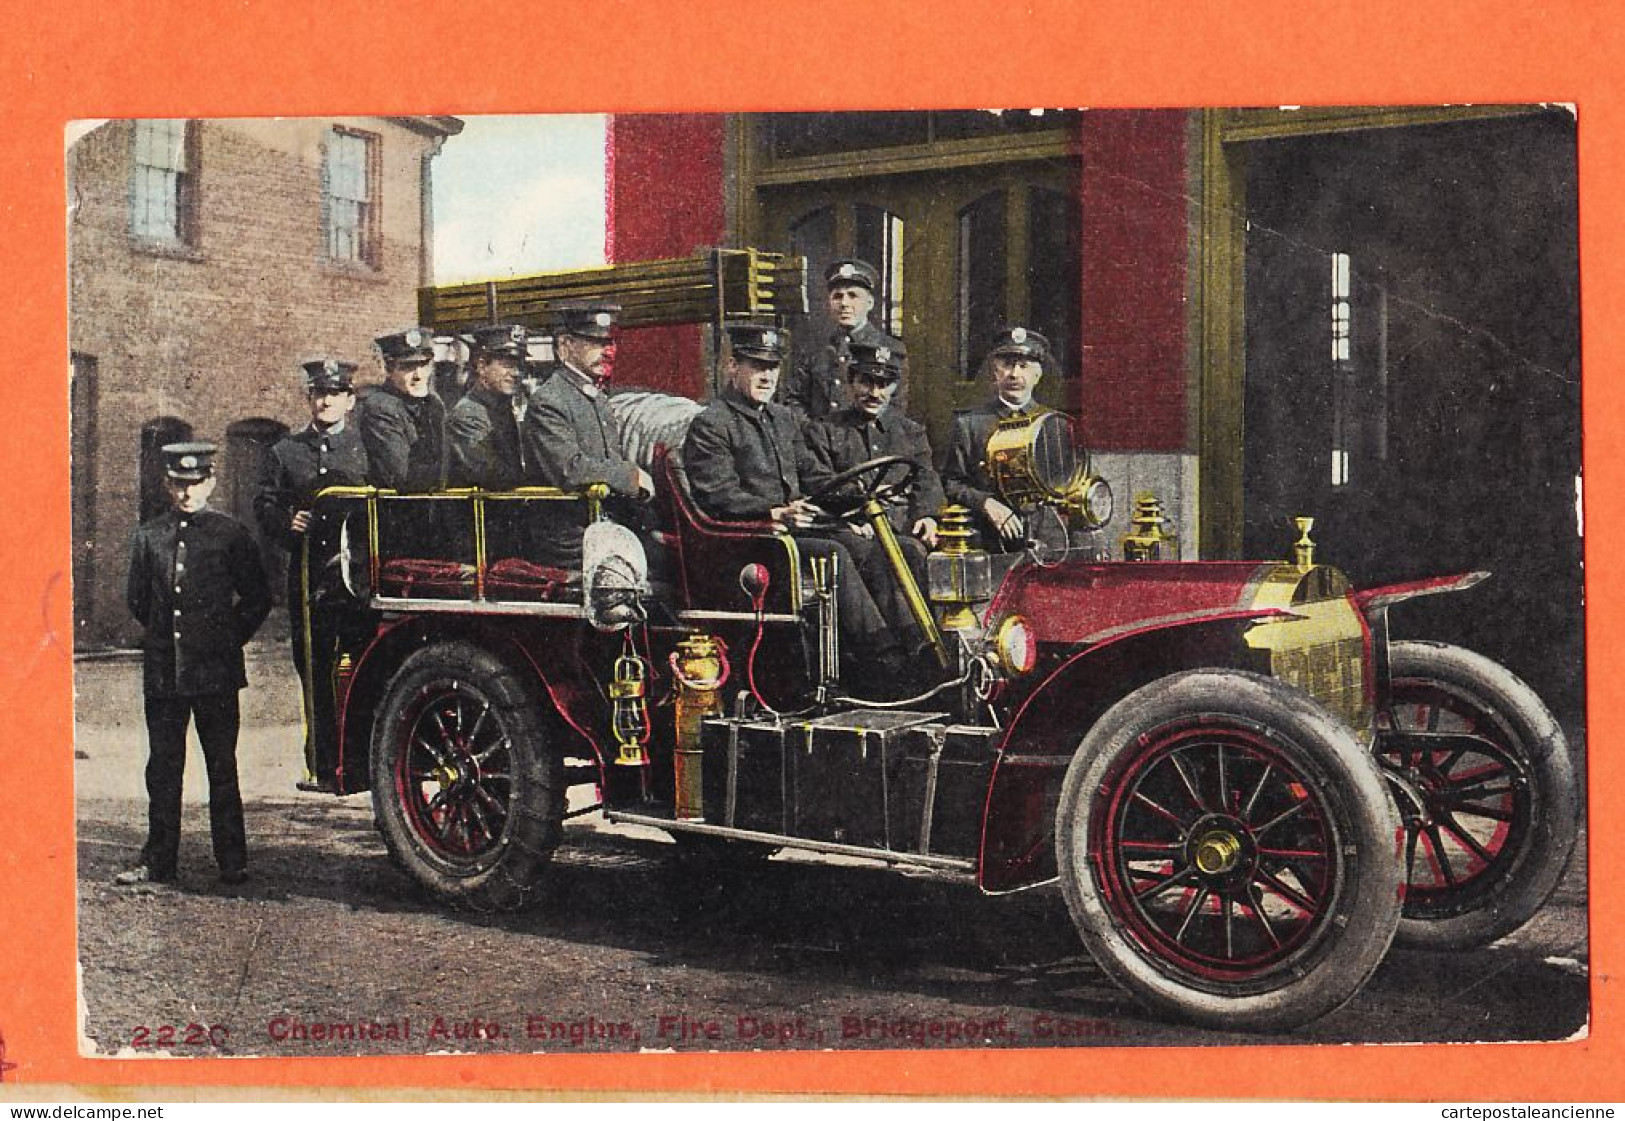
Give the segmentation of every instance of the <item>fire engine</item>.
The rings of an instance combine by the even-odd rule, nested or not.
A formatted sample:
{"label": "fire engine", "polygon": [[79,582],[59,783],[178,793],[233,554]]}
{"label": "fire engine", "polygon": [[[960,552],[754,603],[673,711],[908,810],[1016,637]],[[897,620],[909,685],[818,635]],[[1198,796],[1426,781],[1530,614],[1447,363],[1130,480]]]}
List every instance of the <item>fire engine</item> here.
{"label": "fire engine", "polygon": [[[1578,810],[1573,767],[1563,732],[1541,701],[1507,670],[1464,648],[1390,638],[1388,617],[1412,598],[1465,591],[1486,576],[1476,572],[1361,590],[1317,558],[1307,517],[1279,561],[1179,561],[1154,497],[1138,498],[1117,559],[1063,549],[994,556],[973,547],[961,511],[949,511],[923,588],[900,560],[894,572],[931,638],[932,674],[917,696],[871,701],[840,679],[835,584],[848,575],[802,557],[794,538],[769,523],[716,522],[695,505],[678,454],[695,402],[648,392],[612,397],[636,455],[657,480],[657,525],[645,542],[601,515],[602,489],[403,494],[368,487],[324,492],[307,542],[305,619],[330,612],[342,636],[321,685],[333,689],[341,794],[368,790],[392,858],[426,890],[453,907],[503,911],[537,903],[568,812],[665,830],[685,855],[705,861],[756,861],[780,849],[816,850],[961,876],[993,895],[1058,883],[1080,938],[1102,970],[1159,1013],[1218,1028],[1284,1031],[1328,1013],[1357,993],[1394,942],[1442,950],[1482,945],[1523,925],[1554,890],[1575,842]],[[424,291],[422,321],[449,334],[485,322],[543,323],[549,301],[586,294],[617,298],[628,326],[789,317],[805,310],[805,262],[752,250],[712,251],[687,259]],[[987,462],[1008,498],[1096,529],[1110,518],[1110,496],[1058,413],[995,433]],[[831,511],[888,538],[885,504],[910,486],[908,464],[881,459],[847,474],[863,494]],[[549,566],[540,546],[559,533],[583,534],[582,570]],[[567,789],[593,788],[590,806],[567,811]]]}

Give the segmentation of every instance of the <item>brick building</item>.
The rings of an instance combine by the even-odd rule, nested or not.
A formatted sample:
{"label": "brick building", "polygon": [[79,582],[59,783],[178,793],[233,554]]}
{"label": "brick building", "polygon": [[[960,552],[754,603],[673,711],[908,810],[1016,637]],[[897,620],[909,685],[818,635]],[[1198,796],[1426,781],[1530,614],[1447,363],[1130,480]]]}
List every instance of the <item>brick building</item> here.
{"label": "brick building", "polygon": [[[1118,496],[1119,530],[1133,492],[1153,488],[1178,523],[1185,557],[1284,556],[1293,514],[1314,514],[1324,556],[1362,583],[1486,567],[1498,576],[1470,601],[1442,597],[1407,609],[1398,626],[1479,648],[1504,660],[1566,710],[1577,711],[1580,687],[1579,390],[1576,145],[1573,114],[1536,105],[1363,109],[617,115],[609,128],[609,255],[617,260],[672,256],[717,243],[805,253],[816,277],[831,257],[855,253],[878,265],[884,278],[877,313],[909,345],[909,410],[941,441],[956,410],[988,394],[976,371],[986,336],[998,322],[1034,325],[1058,344],[1062,368],[1039,395],[1078,416],[1080,433]],[[689,346],[649,337],[625,341],[617,364],[640,382],[699,396],[710,389],[701,332]],[[813,316],[796,328],[815,341],[825,332],[815,284]]]}
{"label": "brick building", "polygon": [[77,139],[68,150],[75,631],[82,646],[123,642],[135,633],[122,601],[126,543],[137,521],[162,506],[156,451],[164,442],[191,437],[216,441],[225,451],[216,506],[251,523],[252,492],[264,449],[305,415],[297,363],[313,355],[334,355],[369,364],[370,341],[378,332],[414,321],[417,289],[432,280],[431,162],[445,138],[461,131],[462,121],[449,117],[106,121]]}

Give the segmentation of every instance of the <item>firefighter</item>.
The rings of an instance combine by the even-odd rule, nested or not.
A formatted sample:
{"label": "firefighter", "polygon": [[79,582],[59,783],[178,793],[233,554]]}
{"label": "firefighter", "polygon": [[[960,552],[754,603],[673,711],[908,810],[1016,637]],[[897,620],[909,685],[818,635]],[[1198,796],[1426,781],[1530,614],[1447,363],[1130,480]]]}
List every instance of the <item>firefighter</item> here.
{"label": "firefighter", "polygon": [[368,458],[369,483],[408,494],[439,490],[445,485],[447,469],[446,409],[433,388],[435,350],[432,333],[422,327],[415,327],[376,338],[374,346],[383,364],[386,380],[362,400],[357,410],[358,426]]}
{"label": "firefighter", "polygon": [[982,367],[982,376],[990,380],[995,396],[983,405],[956,413],[950,440],[941,464],[941,480],[948,501],[970,509],[985,547],[1009,552],[1024,549],[1036,527],[1028,525],[1029,512],[1012,508],[1002,500],[984,464],[988,439],[998,421],[1015,416],[1036,416],[1053,411],[1033,399],[1034,390],[1053,363],[1047,339],[1037,331],[1017,326],[997,332]]}
{"label": "firefighter", "polygon": [[114,877],[119,885],[172,882],[177,876],[187,724],[195,722],[208,777],[211,833],[220,879],[227,884],[242,884],[248,877],[246,839],[236,762],[236,748],[240,721],[238,692],[246,685],[242,648],[265,620],[271,605],[268,583],[257,546],[245,526],[206,507],[215,485],[213,444],[188,442],[163,446],[169,511],[141,525],[133,536],[127,590],[128,607],[142,626],[144,696],[149,755],[145,776],[149,800],[149,828],[139,865]]}
{"label": "firefighter", "polygon": [[[305,427],[280,439],[267,456],[253,508],[263,532],[289,552],[286,582],[293,658],[304,692],[306,774],[297,785],[300,790],[335,792],[334,772],[337,762],[332,694],[326,686],[339,631],[331,611],[310,611],[304,574],[304,544],[311,530],[315,495],[326,487],[366,485],[367,458],[359,433],[348,419],[356,403],[353,381],[356,364],[325,357],[305,363],[301,369],[311,421]],[[308,625],[312,641],[307,652],[305,639]]]}
{"label": "firefighter", "polygon": [[522,485],[524,472],[517,405],[520,376],[528,348],[528,332],[523,325],[493,325],[473,331],[471,349],[474,377],[469,390],[450,411],[447,421],[451,447],[449,477],[452,486],[505,490]]}
{"label": "firefighter", "polygon": [[845,576],[837,584],[843,659],[851,667],[864,666],[865,680],[886,685],[907,679],[906,664],[898,639],[880,611],[846,542],[816,529],[824,513],[806,498],[801,474],[813,466],[795,414],[773,401],[783,359],[782,334],[772,326],[739,324],[726,328],[731,351],[724,363],[726,387],[690,425],[683,449],[683,460],[696,504],[710,516],[723,520],[770,520],[793,534],[804,554],[838,557],[836,569]]}
{"label": "firefighter", "polygon": [[[812,462],[803,480],[808,489],[817,493],[835,475],[882,456],[900,456],[916,466],[915,483],[904,505],[891,505],[886,512],[908,565],[923,587],[927,548],[936,544],[937,528],[935,517],[943,502],[942,486],[934,468],[926,430],[894,406],[902,375],[904,352],[889,346],[853,342],[847,372],[847,406],[823,420],[807,424],[804,434]],[[853,555],[882,612],[899,635],[914,635],[913,646],[924,644],[892,567],[869,524],[859,523],[844,526],[837,537]],[[863,483],[859,480],[847,485],[855,495]]]}
{"label": "firefighter", "polygon": [[842,409],[847,403],[847,373],[853,345],[880,346],[902,354],[903,343],[875,327],[869,318],[876,301],[879,278],[876,268],[864,260],[851,258],[834,261],[825,272],[829,315],[835,326],[828,339],[799,364],[789,377],[783,402],[809,421],[816,421]]}
{"label": "firefighter", "polygon": [[[607,403],[606,389],[613,371],[616,305],[587,301],[556,307],[555,343],[558,365],[533,394],[526,407],[521,436],[527,482],[577,491],[595,483],[607,486],[613,496],[606,508],[612,518],[640,528],[644,517],[638,505],[654,495],[652,476],[625,454],[619,421]],[[581,567],[580,519],[545,538],[550,554],[543,559],[563,567]]]}

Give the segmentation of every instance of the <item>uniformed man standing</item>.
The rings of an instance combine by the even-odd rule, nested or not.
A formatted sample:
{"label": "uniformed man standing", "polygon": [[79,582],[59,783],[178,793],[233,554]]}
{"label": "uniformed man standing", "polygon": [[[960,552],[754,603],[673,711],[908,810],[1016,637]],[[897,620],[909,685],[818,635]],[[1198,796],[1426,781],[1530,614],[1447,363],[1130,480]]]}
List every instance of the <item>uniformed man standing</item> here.
{"label": "uniformed man standing", "polygon": [[878,271],[866,261],[853,258],[834,261],[826,271],[828,311],[835,326],[826,343],[817,348],[800,363],[786,384],[783,402],[808,420],[818,420],[842,409],[847,404],[846,385],[852,345],[856,344],[887,348],[902,354],[902,343],[874,326],[869,317],[875,303],[879,280]]}
{"label": "uniformed man standing", "polygon": [[377,338],[374,343],[383,363],[386,381],[362,400],[357,410],[358,426],[368,459],[369,483],[405,493],[421,493],[440,489],[445,486],[447,466],[446,409],[432,388],[435,350],[431,332],[416,327]]}
{"label": "uniformed man standing", "polygon": [[770,520],[794,534],[801,550],[808,555],[836,556],[839,575],[837,590],[843,657],[849,665],[866,665],[870,681],[888,685],[907,678],[899,641],[881,613],[846,542],[813,529],[824,513],[807,499],[801,474],[812,466],[796,414],[772,401],[779,379],[782,360],[782,334],[771,326],[735,325],[727,328],[731,352],[723,364],[727,383],[720,396],[691,422],[684,444],[683,461],[695,501],[706,514],[722,520]]}
{"label": "uniformed man standing", "polygon": [[489,490],[508,490],[523,484],[524,474],[516,396],[528,346],[528,333],[523,325],[494,325],[474,330],[471,350],[474,375],[470,389],[449,412],[448,427],[451,444],[450,484],[455,487],[478,487]]}
{"label": "uniformed man standing", "polygon": [[[303,686],[305,705],[305,776],[298,786],[302,789],[334,792],[337,760],[333,698],[327,686],[339,629],[331,611],[310,610],[307,584],[305,547],[312,525],[314,497],[326,487],[366,485],[367,460],[360,436],[348,418],[355,405],[354,382],[356,364],[329,358],[306,362],[302,368],[311,423],[279,440],[267,457],[255,501],[255,514],[264,533],[288,551],[287,598],[294,661]],[[312,641],[305,644],[308,626]]]}
{"label": "uniformed man standing", "polygon": [[[520,432],[527,482],[579,492],[594,483],[606,485],[614,497],[607,508],[617,520],[641,525],[641,514],[630,504],[651,498],[655,489],[650,474],[626,456],[618,421],[606,400],[606,388],[613,371],[616,304],[580,303],[556,307],[555,348],[559,363],[530,398]],[[563,567],[579,568],[582,559],[579,520],[551,539],[552,555],[543,559]]]}
{"label": "uniformed man standing", "polygon": [[[823,420],[807,424],[804,434],[812,462],[802,482],[815,493],[840,473],[880,457],[899,456],[915,466],[916,475],[905,505],[891,505],[886,512],[906,561],[923,588],[927,547],[935,545],[937,533],[936,515],[943,502],[943,490],[932,460],[926,429],[893,406],[902,374],[903,352],[889,347],[853,342],[847,372],[847,406]],[[843,528],[838,539],[851,551],[884,616],[899,635],[916,635],[915,646],[924,644],[887,555],[868,524],[858,523]],[[857,498],[865,480],[856,480],[845,489]]]}
{"label": "uniformed man standing", "polygon": [[985,548],[1016,551],[1026,547],[1033,526],[1027,525],[1027,512],[1013,509],[1002,500],[984,464],[988,440],[999,421],[1014,416],[1035,416],[1053,411],[1033,399],[1033,392],[1052,362],[1047,340],[1039,332],[1018,326],[998,332],[983,365],[982,375],[990,380],[996,396],[988,403],[955,414],[953,429],[941,468],[941,477],[947,500],[970,509]]}
{"label": "uniformed man standing", "polygon": [[207,771],[213,849],[222,882],[235,885],[247,879],[246,837],[236,764],[239,717],[238,691],[246,685],[242,648],[268,615],[271,603],[267,579],[255,541],[241,523],[205,507],[215,485],[212,443],[182,443],[163,446],[170,510],[138,527],[133,538],[127,593],[128,608],[143,627],[145,714],[150,752],[145,774],[149,800],[149,830],[138,866],[116,876],[119,885],[174,881],[177,876],[187,726],[195,721]]}

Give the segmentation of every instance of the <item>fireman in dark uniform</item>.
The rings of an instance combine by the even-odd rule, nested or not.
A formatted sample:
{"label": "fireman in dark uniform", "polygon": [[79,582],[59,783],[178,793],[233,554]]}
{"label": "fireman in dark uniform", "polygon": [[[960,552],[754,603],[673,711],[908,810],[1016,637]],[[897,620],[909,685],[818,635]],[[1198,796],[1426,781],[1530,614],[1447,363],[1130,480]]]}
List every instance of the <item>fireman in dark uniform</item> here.
{"label": "fireman in dark uniform", "polygon": [[[348,420],[355,405],[354,379],[356,364],[329,358],[304,363],[303,374],[311,423],[279,441],[267,456],[255,501],[255,513],[263,532],[288,552],[287,597],[294,662],[305,693],[305,775],[298,788],[333,792],[337,757],[332,693],[326,685],[338,636],[337,621],[330,610],[311,611],[306,589],[304,544],[311,530],[315,495],[326,487],[366,485],[368,460],[358,431]],[[313,638],[308,653],[305,641],[307,625]]]}
{"label": "fireman in dark uniform", "polygon": [[985,548],[1009,552],[1024,549],[1038,527],[1027,524],[1030,512],[1013,509],[1002,500],[984,465],[987,442],[998,421],[1014,416],[1035,416],[1053,411],[1033,399],[1034,390],[1053,362],[1046,338],[1036,331],[1018,326],[998,332],[983,365],[983,375],[990,380],[996,396],[986,404],[956,413],[951,436],[941,467],[941,478],[947,500],[970,509]]}
{"label": "fireman in dark uniform", "polygon": [[441,399],[433,392],[434,366],[434,344],[430,331],[416,327],[377,338],[374,343],[383,363],[386,381],[362,399],[357,410],[357,425],[368,457],[369,483],[409,494],[439,490],[445,485],[447,468],[446,411]]}
{"label": "fireman in dark uniform", "polygon": [[490,490],[506,490],[522,485],[524,472],[517,407],[521,371],[528,349],[528,333],[522,325],[495,325],[474,330],[471,350],[474,375],[470,388],[447,415],[451,450],[449,481],[453,487],[478,487]]}
{"label": "fireman in dark uniform", "polygon": [[876,268],[860,259],[844,259],[833,262],[826,271],[828,311],[835,327],[828,340],[801,360],[789,378],[781,401],[809,420],[819,420],[847,406],[847,372],[853,344],[887,348],[902,354],[903,343],[875,327],[868,318],[875,304],[879,278]]}
{"label": "fireman in dark uniform", "polygon": [[246,839],[236,764],[239,717],[238,691],[246,685],[242,648],[266,618],[271,605],[267,578],[254,539],[239,522],[205,508],[214,487],[212,443],[181,443],[163,447],[170,510],[138,527],[133,538],[127,593],[128,608],[143,627],[145,714],[150,752],[145,774],[149,800],[149,830],[139,865],[115,877],[119,885],[173,881],[177,875],[187,723],[195,721],[207,771],[213,850],[222,881],[234,885],[247,879]]}
{"label": "fireman in dark uniform", "polygon": [[[807,424],[804,435],[812,461],[802,480],[809,490],[817,492],[837,474],[879,457],[900,456],[916,466],[917,475],[905,505],[892,505],[886,512],[905,559],[923,588],[927,547],[936,545],[936,515],[943,502],[943,492],[924,427],[893,406],[902,374],[904,353],[888,346],[853,343],[847,373],[848,405],[823,420]],[[899,635],[915,635],[914,646],[924,643],[889,561],[870,524],[856,523],[843,528],[837,537],[853,555],[882,612]],[[856,497],[862,479],[847,485]]]}
{"label": "fireman in dark uniform", "polygon": [[805,497],[801,474],[813,466],[794,412],[773,402],[783,358],[781,333],[771,326],[735,325],[727,328],[731,352],[724,365],[728,386],[691,422],[683,448],[683,461],[695,501],[710,516],[724,520],[770,520],[793,534],[803,554],[835,556],[841,577],[837,587],[843,656],[850,665],[865,665],[868,678],[883,682],[903,679],[905,666],[898,640],[881,613],[849,549],[838,536],[822,534],[814,528],[823,513]]}
{"label": "fireman in dark uniform", "polygon": [[[613,496],[605,508],[612,518],[636,529],[644,524],[639,505],[654,494],[652,477],[626,455],[618,420],[607,402],[607,386],[613,371],[616,304],[582,303],[556,307],[555,348],[559,363],[529,399],[520,431],[527,483],[577,491],[595,483],[606,485]],[[579,509],[572,511],[573,520],[550,537],[548,554],[538,559],[567,568],[581,567],[581,519]]]}

